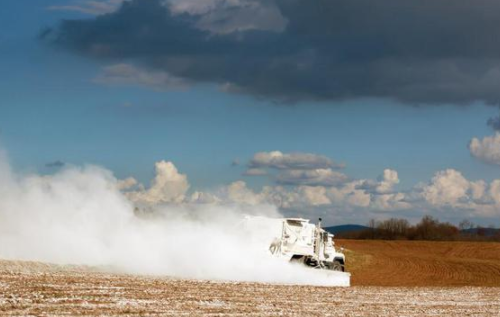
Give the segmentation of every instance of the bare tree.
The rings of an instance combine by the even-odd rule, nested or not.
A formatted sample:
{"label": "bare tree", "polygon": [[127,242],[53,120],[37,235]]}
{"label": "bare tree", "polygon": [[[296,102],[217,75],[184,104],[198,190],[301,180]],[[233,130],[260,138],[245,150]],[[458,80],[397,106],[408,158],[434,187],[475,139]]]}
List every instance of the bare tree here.
{"label": "bare tree", "polygon": [[410,226],[409,222],[405,219],[392,218],[378,223],[377,228],[382,238],[387,239],[406,239],[407,233]]}
{"label": "bare tree", "polygon": [[463,219],[459,224],[458,228],[462,231],[468,231],[474,228],[475,226],[475,224],[469,220],[467,219]]}

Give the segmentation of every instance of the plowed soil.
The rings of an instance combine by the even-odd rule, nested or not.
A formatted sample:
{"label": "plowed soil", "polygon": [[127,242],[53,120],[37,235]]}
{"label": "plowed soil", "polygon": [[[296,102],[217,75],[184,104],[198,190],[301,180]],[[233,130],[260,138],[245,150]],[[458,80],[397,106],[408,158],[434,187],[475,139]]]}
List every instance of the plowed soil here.
{"label": "plowed soil", "polygon": [[337,240],[336,244],[346,247],[347,268],[352,274],[351,285],[373,286],[500,286],[500,243],[474,242],[439,242],[417,241],[399,241]]}
{"label": "plowed soil", "polygon": [[348,288],[272,285],[266,284],[184,280],[164,278],[102,273],[79,267],[60,267],[36,263],[2,261],[0,265],[0,315],[5,316],[309,316],[500,316],[500,288],[484,287],[441,287],[435,288],[393,287],[364,287],[360,286]]}
{"label": "plowed soil", "polygon": [[500,244],[361,241],[345,240],[337,243],[346,246],[349,259],[347,268],[352,272],[353,287],[344,288],[299,286],[233,282],[187,280],[159,277],[128,275],[98,272],[93,268],[78,266],[61,266],[34,262],[12,261],[0,261],[0,315],[5,316],[500,316],[500,286],[500,272]]}

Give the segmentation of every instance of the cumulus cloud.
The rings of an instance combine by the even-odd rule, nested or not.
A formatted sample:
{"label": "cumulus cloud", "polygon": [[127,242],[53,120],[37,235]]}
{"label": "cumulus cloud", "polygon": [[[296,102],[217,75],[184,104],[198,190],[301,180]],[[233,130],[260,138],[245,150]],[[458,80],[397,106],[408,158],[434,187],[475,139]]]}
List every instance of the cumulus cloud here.
{"label": "cumulus cloud", "polygon": [[299,170],[289,170],[283,171],[276,176],[276,182],[280,184],[287,185],[300,185],[323,186],[335,186],[343,183],[347,181],[348,177],[344,174],[333,170],[329,168],[327,169]]}
{"label": "cumulus cloud", "polygon": [[487,163],[500,165],[500,133],[498,132],[494,135],[485,137],[481,140],[477,138],[473,138],[469,144],[469,149],[471,154],[478,159]]}
{"label": "cumulus cloud", "polygon": [[313,213],[318,212],[318,208],[325,210],[340,210],[355,214],[378,213],[389,213],[410,211],[414,213],[448,209],[456,209],[454,216],[467,215],[495,215],[494,206],[495,198],[491,195],[496,195],[494,184],[488,184],[482,180],[469,181],[458,171],[451,169],[438,172],[427,184],[418,184],[414,187],[404,191],[398,190],[396,186],[400,181],[397,170],[386,168],[377,179],[351,179],[346,175],[330,168],[314,168],[320,166],[339,166],[329,158],[313,154],[288,154],[277,151],[271,152],[260,152],[254,155],[249,164],[249,175],[260,175],[266,173],[276,185],[266,186],[259,192],[249,189],[245,182],[237,182],[230,185],[221,199],[233,201],[244,202],[251,204],[270,203],[290,212],[309,210]]}
{"label": "cumulus cloud", "polygon": [[243,181],[236,181],[227,186],[220,191],[220,194],[224,201],[234,203],[244,204],[251,205],[255,205],[262,204],[266,200],[264,196],[259,193],[255,193],[252,189],[248,188],[246,183]]}
{"label": "cumulus cloud", "polygon": [[297,191],[297,195],[301,200],[306,202],[307,205],[316,206],[330,205],[331,201],[327,195],[327,188],[320,186],[300,186]]}
{"label": "cumulus cloud", "polygon": [[249,169],[245,171],[244,175],[247,176],[261,176],[268,175],[267,171],[265,169],[259,168],[249,168]]}
{"label": "cumulus cloud", "polygon": [[397,171],[389,169],[384,169],[383,174],[378,177],[377,181],[369,180],[364,181],[361,185],[358,186],[359,188],[372,193],[381,194],[385,194],[389,193],[393,190],[393,186],[399,183],[399,179]]}
{"label": "cumulus cloud", "polygon": [[130,86],[141,86],[155,90],[180,89],[187,87],[186,81],[180,78],[171,75],[164,71],[155,71],[142,69],[130,64],[116,64],[114,65],[106,66],[98,76],[94,78],[93,82],[105,85]]}
{"label": "cumulus cloud", "polygon": [[[488,190],[487,195],[489,195],[496,205],[497,207],[500,206],[500,180],[497,179],[497,180],[492,181],[490,185]],[[498,213],[498,209],[497,208],[496,213]]]}
{"label": "cumulus cloud", "polygon": [[386,169],[376,180],[364,179],[348,181],[334,186],[322,185],[304,185],[296,184],[287,187],[279,186],[264,186],[261,191],[250,190],[244,182],[237,182],[230,185],[228,191],[232,194],[221,196],[221,202],[233,197],[229,200],[251,204],[269,203],[280,207],[285,214],[293,215],[299,212],[305,216],[314,217],[319,213],[323,213],[323,217],[331,220],[334,212],[336,217],[354,217],[358,219],[365,218],[371,213],[384,213],[388,214],[409,212],[420,214],[437,212],[448,219],[459,219],[465,217],[484,217],[491,218],[499,215],[500,205],[500,180],[495,180],[489,184],[482,180],[473,181],[466,179],[458,170],[450,169],[437,172],[428,183],[418,184],[407,191],[398,191],[393,187],[400,181],[396,170]]}
{"label": "cumulus cloud", "polygon": [[249,163],[249,168],[261,168],[286,169],[316,169],[339,168],[343,167],[343,166],[334,162],[326,156],[308,153],[296,153],[286,154],[279,151],[272,151],[270,152],[262,152],[256,153]]}
{"label": "cumulus cloud", "polygon": [[120,190],[127,190],[137,185],[138,185],[138,183],[136,179],[132,177],[128,177],[128,178],[122,180],[118,180],[117,183],[117,188]]}
{"label": "cumulus cloud", "polygon": [[[285,216],[299,216],[311,218],[322,217],[328,222],[348,219],[362,223],[371,217],[389,216],[404,216],[407,212],[414,216],[436,213],[448,220],[457,220],[467,217],[492,218],[500,216],[500,179],[488,183],[483,180],[469,180],[459,171],[452,169],[438,171],[427,183],[420,183],[406,190],[399,190],[396,186],[400,181],[397,170],[388,168],[383,170],[380,176],[375,179],[351,179],[346,175],[328,168],[324,169],[316,169],[304,168],[318,164],[311,155],[301,156],[292,156],[278,152],[264,152],[253,158],[268,169],[255,168],[256,175],[273,169],[279,173],[268,175],[275,182],[258,189],[241,180],[207,191],[195,190],[192,194],[188,192],[190,186],[186,175],[179,172],[172,162],[161,161],[156,163],[156,175],[148,189],[132,178],[117,181],[116,185],[131,201],[140,206],[177,205],[221,205],[256,206],[269,205],[276,206]],[[318,162],[332,164],[327,158],[323,157]]]}
{"label": "cumulus cloud", "polygon": [[455,218],[463,216],[490,217],[498,217],[500,214],[500,180],[494,180],[489,184],[483,180],[472,181],[465,178],[461,172],[453,169],[447,169],[436,173],[428,183],[415,186],[409,194],[407,201],[411,203],[413,207],[429,211],[439,212],[443,214],[449,213],[449,216],[455,214]]}
{"label": "cumulus cloud", "polygon": [[[333,168],[342,168],[345,166],[337,163],[325,156],[311,153],[283,153],[279,151],[272,151],[270,152],[259,152],[255,154],[248,164],[248,170],[243,174],[247,176],[256,176],[269,175],[277,184],[299,186],[297,185],[310,186],[337,186],[347,181],[348,177],[344,174],[333,170]],[[279,173],[269,173],[270,170],[274,170]]]}
{"label": "cumulus cloud", "polygon": [[380,212],[380,211],[384,212],[401,211],[407,210],[413,207],[411,204],[406,201],[406,194],[399,192],[397,193],[377,195],[373,195],[371,198],[371,208],[376,211]]}
{"label": "cumulus cloud", "polygon": [[199,204],[214,204],[221,203],[222,201],[219,197],[213,194],[205,192],[196,191],[190,196],[189,201],[190,203]]}
{"label": "cumulus cloud", "polygon": [[331,201],[337,206],[360,207],[366,208],[370,205],[371,195],[364,190],[359,189],[359,185],[365,181],[363,180],[356,181],[350,182],[342,186],[337,188],[335,187],[329,188],[328,193],[329,197],[331,197]]}
{"label": "cumulus cloud", "polygon": [[480,181],[470,182],[469,185],[471,198],[475,201],[480,202],[484,202],[484,198],[486,194],[487,187],[488,187],[487,183],[483,180],[478,180]]}
{"label": "cumulus cloud", "polygon": [[479,100],[493,104],[500,100],[500,92],[497,88],[500,77],[500,42],[496,40],[500,31],[500,3],[496,0],[455,0],[451,6],[448,0],[421,1],[379,0],[375,7],[372,0],[209,0],[205,1],[183,0],[129,0],[116,11],[90,19],[64,20],[59,25],[44,33],[44,38],[57,45],[97,59],[121,61],[127,59],[189,81],[203,83],[209,82],[230,87],[231,91],[265,97],[275,100],[336,100],[367,97],[392,98],[408,104],[422,103],[427,104],[453,103],[464,104]]}
{"label": "cumulus cloud", "polygon": [[327,194],[327,188],[322,186],[301,186],[290,188],[286,188],[282,186],[265,186],[259,194],[260,198],[267,202],[276,206],[280,207],[282,211],[292,216],[305,216],[305,214],[310,214],[311,218],[315,218],[314,208],[319,207],[327,207],[332,203]]}
{"label": "cumulus cloud", "polygon": [[451,169],[446,169],[448,170],[438,172],[432,179],[430,184],[424,187],[423,190],[422,195],[426,201],[433,205],[439,206],[446,205],[456,206],[463,201],[464,198],[467,197],[468,191],[470,187],[469,181],[458,171]]}
{"label": "cumulus cloud", "polygon": [[[239,180],[211,191],[200,191],[188,192],[190,187],[187,176],[179,172],[172,162],[160,161],[155,164],[155,177],[147,188],[132,177],[113,181],[115,187],[123,192],[126,197],[138,207],[154,207],[164,205],[189,206],[193,205],[242,206],[254,206],[273,205],[279,208],[284,215],[314,218],[321,216],[328,222],[336,220],[349,219],[363,223],[367,218],[382,214],[402,217],[407,210],[413,214],[438,213],[448,219],[460,219],[464,217],[492,218],[500,216],[500,179],[488,183],[483,180],[468,180],[460,171],[449,169],[437,172],[429,182],[418,184],[405,191],[397,190],[395,186],[400,181],[397,171],[392,169],[385,169],[377,179],[348,179],[346,175],[329,169],[282,169],[283,165],[275,162],[278,173],[275,180],[278,184],[266,185],[259,189],[251,187],[243,181]],[[13,177],[0,167],[0,178],[8,180]],[[0,187],[0,194],[9,189]],[[43,178],[36,178],[36,182],[44,182]]]}
{"label": "cumulus cloud", "polygon": [[179,173],[173,162],[161,161],[155,164],[156,175],[149,188],[136,191],[127,192],[127,196],[133,201],[140,204],[150,204],[173,203],[179,203],[184,201],[186,197],[186,194],[190,186],[186,175]]}
{"label": "cumulus cloud", "polygon": [[56,5],[47,7],[49,10],[68,11],[74,11],[92,15],[99,15],[111,13],[116,11],[125,0],[79,0],[71,2],[69,5]]}
{"label": "cumulus cloud", "polygon": [[[314,218],[321,216],[328,222],[351,220],[362,223],[371,217],[378,217],[382,214],[390,217],[403,216],[408,212],[413,215],[438,214],[448,220],[452,219],[459,220],[465,217],[492,218],[500,216],[500,179],[488,183],[483,180],[467,180],[460,171],[449,169],[437,172],[427,183],[422,183],[403,191],[399,191],[394,186],[399,183],[398,172],[392,169],[385,169],[377,179],[346,180],[340,183],[333,184],[325,181],[295,182],[286,186],[279,185],[266,185],[259,189],[251,187],[243,181],[239,180],[211,191],[195,191],[189,195],[189,183],[186,175],[180,173],[172,162],[161,161],[156,164],[156,175],[148,189],[134,179],[130,178],[116,182],[116,187],[122,190],[127,197],[138,206],[179,205],[187,205],[248,206],[248,207],[269,205],[278,207],[284,215]],[[318,170],[278,170],[283,173],[299,172],[306,176]]]}

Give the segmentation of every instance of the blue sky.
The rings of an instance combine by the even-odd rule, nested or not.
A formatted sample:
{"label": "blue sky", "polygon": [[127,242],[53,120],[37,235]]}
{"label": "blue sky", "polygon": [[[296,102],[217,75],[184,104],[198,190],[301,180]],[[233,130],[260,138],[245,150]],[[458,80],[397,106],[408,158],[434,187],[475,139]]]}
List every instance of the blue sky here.
{"label": "blue sky", "polygon": [[[180,172],[188,175],[192,190],[209,190],[242,179],[256,192],[264,185],[273,185],[272,179],[261,177],[244,177],[246,165],[256,152],[313,153],[347,164],[343,172],[353,179],[375,179],[386,169],[397,170],[400,182],[393,189],[407,192],[418,183],[428,183],[436,172],[448,169],[458,170],[468,179],[490,182],[499,177],[499,166],[476,159],[467,147],[473,137],[482,138],[495,133],[485,122],[498,113],[498,108],[478,101],[440,102],[432,101],[432,105],[416,105],[401,98],[397,99],[362,96],[351,98],[334,98],[318,101],[306,98],[291,102],[275,102],[273,98],[224,90],[215,82],[191,80],[185,87],[159,89],[139,84],[103,84],[95,80],[106,66],[131,61],[125,58],[94,58],[52,45],[38,37],[42,29],[56,26],[61,19],[95,19],[93,15],[67,10],[48,10],[51,6],[72,4],[76,1],[41,0],[33,1],[4,0],[0,18],[0,119],[1,142],[8,152],[14,168],[22,171],[55,172],[44,165],[58,160],[70,164],[97,164],[112,170],[118,178],[133,177],[146,185],[154,175],[154,163],[161,160],[173,161]],[[241,162],[238,166],[231,166],[234,160]]]}

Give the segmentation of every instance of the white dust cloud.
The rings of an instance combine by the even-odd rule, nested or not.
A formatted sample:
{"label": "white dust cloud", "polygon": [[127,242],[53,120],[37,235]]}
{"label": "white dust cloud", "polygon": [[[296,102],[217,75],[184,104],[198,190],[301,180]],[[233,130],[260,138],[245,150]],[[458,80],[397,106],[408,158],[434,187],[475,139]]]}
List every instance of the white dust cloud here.
{"label": "white dust cloud", "polygon": [[[0,151],[0,259],[32,260],[63,264],[82,264],[103,267],[121,272],[165,275],[186,278],[319,285],[349,285],[348,276],[334,272],[321,272],[317,270],[295,266],[269,256],[268,249],[270,232],[263,228],[251,231],[242,228],[241,223],[244,214],[250,214],[276,217],[280,216],[274,207],[266,206],[179,204],[169,202],[139,215],[135,213],[133,203],[117,188],[126,186],[115,178],[110,171],[95,166],[67,167],[54,175],[48,176],[18,174],[12,171],[4,153]],[[182,177],[177,181],[187,185]]]}

